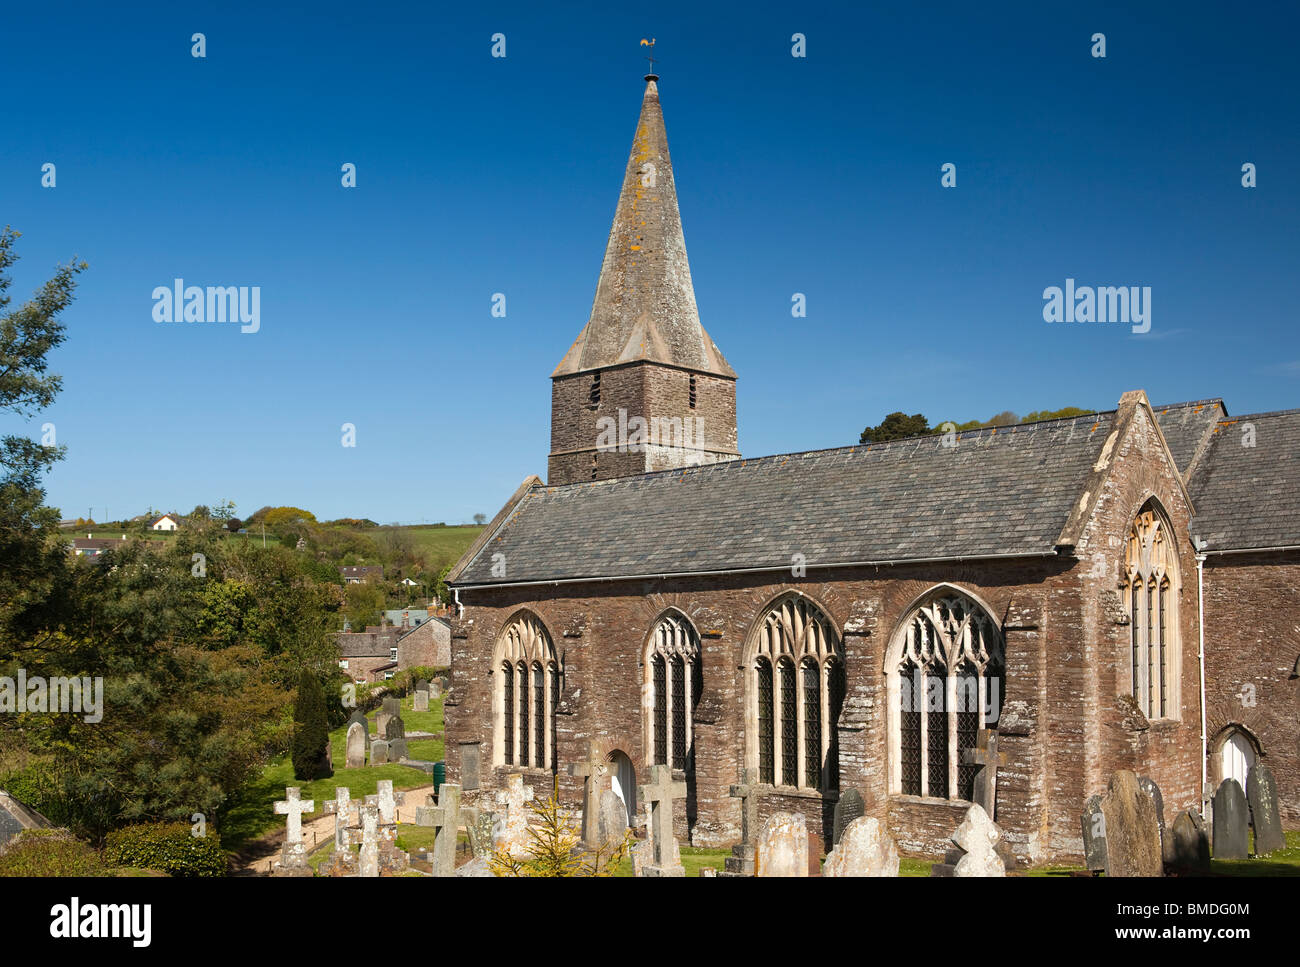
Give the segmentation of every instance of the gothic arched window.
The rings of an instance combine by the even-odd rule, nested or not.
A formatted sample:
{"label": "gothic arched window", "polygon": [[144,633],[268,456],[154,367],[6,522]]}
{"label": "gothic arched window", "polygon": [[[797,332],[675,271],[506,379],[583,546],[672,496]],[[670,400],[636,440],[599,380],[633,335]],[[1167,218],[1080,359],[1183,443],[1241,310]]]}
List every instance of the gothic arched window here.
{"label": "gothic arched window", "polygon": [[495,710],[495,764],[555,770],[555,710],[558,703],[560,684],[560,669],[552,642],[545,628],[535,616],[525,613],[514,618],[498,640],[495,667],[499,682],[494,690]]}
{"label": "gothic arched window", "polygon": [[650,762],[669,765],[676,770],[692,769],[694,753],[692,712],[700,694],[700,651],[698,634],[688,620],[678,613],[667,613],[656,623],[647,646],[646,707],[652,713],[647,736]]}
{"label": "gothic arched window", "polygon": [[772,604],[764,614],[750,643],[746,683],[748,697],[747,758],[749,767],[757,768],[761,782],[822,791],[838,787],[838,749],[836,725],[844,695],[844,669],[841,643],[828,617],[814,604],[801,596],[790,595]]}
{"label": "gothic arched window", "polygon": [[1132,696],[1148,719],[1178,717],[1177,659],[1178,651],[1177,591],[1180,585],[1176,548],[1167,524],[1152,502],[1148,502],[1133,521],[1126,543],[1122,594],[1129,620],[1128,663]]}
{"label": "gothic arched window", "polygon": [[964,762],[966,750],[975,749],[979,729],[992,727],[999,717],[1004,687],[1004,653],[1001,629],[988,613],[972,599],[948,587],[933,593],[909,614],[895,636],[885,668],[889,693],[890,783],[891,793],[971,801],[977,765]]}

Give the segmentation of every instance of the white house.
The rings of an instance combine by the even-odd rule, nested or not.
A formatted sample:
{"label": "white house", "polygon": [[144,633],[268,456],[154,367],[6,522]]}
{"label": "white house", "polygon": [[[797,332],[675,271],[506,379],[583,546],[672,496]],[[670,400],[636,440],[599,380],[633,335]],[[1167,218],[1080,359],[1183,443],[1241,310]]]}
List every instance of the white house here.
{"label": "white house", "polygon": [[178,527],[177,521],[169,515],[163,515],[155,520],[149,525],[151,530],[158,531],[176,531]]}

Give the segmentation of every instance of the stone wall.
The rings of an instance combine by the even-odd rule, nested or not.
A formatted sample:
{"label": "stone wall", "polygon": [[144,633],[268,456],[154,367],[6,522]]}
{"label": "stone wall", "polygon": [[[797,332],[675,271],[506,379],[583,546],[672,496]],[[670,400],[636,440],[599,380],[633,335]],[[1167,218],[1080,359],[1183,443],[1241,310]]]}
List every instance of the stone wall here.
{"label": "stone wall", "polygon": [[1297,616],[1300,612],[1300,551],[1248,555],[1212,555],[1207,558],[1204,575],[1207,687],[1208,780],[1215,787],[1221,778],[1218,752],[1228,730],[1235,726],[1245,731],[1276,777],[1283,823],[1292,828],[1300,826],[1300,679],[1291,677],[1300,651]]}

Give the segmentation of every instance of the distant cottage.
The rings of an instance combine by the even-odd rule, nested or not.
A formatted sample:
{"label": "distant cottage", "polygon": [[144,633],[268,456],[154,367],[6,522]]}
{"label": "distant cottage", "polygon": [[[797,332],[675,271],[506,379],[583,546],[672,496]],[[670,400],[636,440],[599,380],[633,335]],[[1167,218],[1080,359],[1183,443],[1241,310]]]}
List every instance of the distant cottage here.
{"label": "distant cottage", "polygon": [[339,572],[345,583],[351,584],[382,580],[384,573],[383,565],[373,566],[339,566]]}

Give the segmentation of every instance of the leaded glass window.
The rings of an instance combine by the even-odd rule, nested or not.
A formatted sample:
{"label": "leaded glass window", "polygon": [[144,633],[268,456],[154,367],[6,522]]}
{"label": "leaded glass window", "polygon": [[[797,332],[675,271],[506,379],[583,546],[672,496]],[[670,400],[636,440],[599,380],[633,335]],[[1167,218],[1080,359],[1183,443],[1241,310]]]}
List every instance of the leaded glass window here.
{"label": "leaded glass window", "polygon": [[788,595],[771,606],[762,618],[750,643],[750,677],[747,684],[753,711],[749,720],[756,732],[748,745],[749,765],[757,767],[763,782],[822,791],[838,787],[837,717],[844,698],[842,646],[830,620],[814,603],[799,595]]}
{"label": "leaded glass window", "polygon": [[674,770],[688,770],[693,760],[693,709],[701,691],[700,651],[698,634],[684,615],[670,611],[658,621],[652,630],[648,645],[647,676],[645,686],[650,692],[648,705],[652,711],[647,733],[651,762],[671,765]]}
{"label": "leaded glass window", "polygon": [[548,633],[536,616],[522,612],[503,632],[496,645],[500,682],[497,687],[494,759],[495,764],[555,769],[555,711],[559,701],[561,671]]}
{"label": "leaded glass window", "polygon": [[771,784],[775,782],[774,772],[773,673],[771,664],[765,659],[760,658],[757,663],[758,721],[759,766],[760,782]]}
{"label": "leaded glass window", "polygon": [[1003,697],[1003,647],[1001,631],[990,615],[970,598],[946,588],[927,598],[905,619],[894,639],[887,668],[890,696],[891,790],[898,794],[970,800],[978,765],[961,761],[966,750],[975,748],[979,729],[995,727]]}
{"label": "leaded glass window", "polygon": [[683,659],[680,655],[674,655],[670,664],[672,671],[672,768],[684,770],[686,767],[686,689],[687,681]]}
{"label": "leaded glass window", "polygon": [[1122,586],[1130,625],[1129,641],[1132,696],[1149,719],[1177,717],[1177,676],[1169,671],[1177,648],[1177,597],[1178,567],[1176,548],[1164,518],[1150,501],[1137,516],[1130,529],[1126,545]]}
{"label": "leaded glass window", "polygon": [[661,764],[667,764],[667,744],[668,728],[666,663],[662,655],[655,655],[652,660],[653,672],[654,702],[654,761]]}

